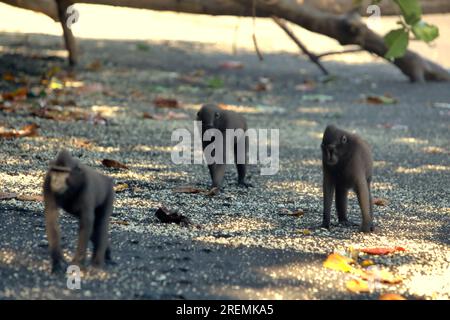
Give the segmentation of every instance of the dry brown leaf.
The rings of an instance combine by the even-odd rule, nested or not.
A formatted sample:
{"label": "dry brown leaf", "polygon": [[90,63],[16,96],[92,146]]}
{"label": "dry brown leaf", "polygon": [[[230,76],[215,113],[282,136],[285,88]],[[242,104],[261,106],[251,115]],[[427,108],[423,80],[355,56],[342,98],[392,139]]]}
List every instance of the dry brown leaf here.
{"label": "dry brown leaf", "polygon": [[0,200],[6,200],[13,199],[17,197],[17,194],[15,193],[10,193],[0,192]]}
{"label": "dry brown leaf", "polygon": [[392,293],[386,293],[388,294],[384,294],[380,295],[379,300],[408,300],[402,296],[398,294]]}
{"label": "dry brown leaf", "polygon": [[379,198],[373,198],[372,202],[373,202],[374,205],[381,206],[386,206],[390,203],[389,202],[387,199]]}
{"label": "dry brown leaf", "polygon": [[92,146],[92,144],[89,140],[85,139],[78,138],[74,138],[72,141],[72,143],[75,147],[80,148],[88,148]]}
{"label": "dry brown leaf", "polygon": [[101,61],[99,60],[95,60],[91,62],[87,67],[88,70],[93,71],[99,71],[103,66]]}
{"label": "dry brown leaf", "polygon": [[37,124],[33,123],[32,124],[26,125],[21,129],[20,130],[12,129],[8,130],[1,127],[0,128],[0,138],[10,139],[15,138],[24,137],[28,137],[37,136],[38,134],[38,130],[39,126]]}
{"label": "dry brown leaf", "polygon": [[221,63],[220,62],[219,66],[224,69],[241,69],[245,66],[244,65],[242,62],[238,61],[225,61]]}
{"label": "dry brown leaf", "polygon": [[283,208],[279,210],[279,215],[283,215],[296,217],[300,217],[304,215],[304,211],[301,209],[297,209],[293,211],[290,210],[285,208]]}
{"label": "dry brown leaf", "polygon": [[181,106],[177,99],[169,98],[158,97],[153,100],[154,105],[161,108],[180,108]]}
{"label": "dry brown leaf", "polygon": [[2,98],[5,100],[9,100],[13,101],[18,100],[22,100],[26,99],[28,93],[28,89],[25,87],[21,87],[11,92],[7,92],[2,94]]}
{"label": "dry brown leaf", "polygon": [[17,195],[16,199],[22,201],[33,201],[42,202],[44,200],[42,195],[34,195],[20,194],[22,195]]}
{"label": "dry brown leaf", "polygon": [[125,225],[129,225],[129,222],[128,221],[120,220],[113,220],[112,219],[111,224]]}
{"label": "dry brown leaf", "polygon": [[180,186],[182,187],[178,187],[174,189],[173,188],[173,192],[178,193],[202,193],[206,192],[206,190],[198,188],[191,186]]}
{"label": "dry brown leaf", "polygon": [[350,291],[355,293],[368,292],[370,291],[369,288],[368,282],[364,280],[358,279],[352,279],[346,283],[346,288]]}
{"label": "dry brown leaf", "polygon": [[129,169],[129,167],[124,164],[119,162],[115,160],[109,159],[104,159],[103,158],[102,163],[105,167],[119,169]]}
{"label": "dry brown leaf", "polygon": [[121,184],[117,184],[114,188],[115,192],[118,193],[122,192],[128,189],[129,189],[129,185],[125,183],[119,183]]}
{"label": "dry brown leaf", "polygon": [[315,82],[310,80],[306,80],[301,84],[295,86],[295,90],[305,92],[314,90],[316,88],[316,84]]}

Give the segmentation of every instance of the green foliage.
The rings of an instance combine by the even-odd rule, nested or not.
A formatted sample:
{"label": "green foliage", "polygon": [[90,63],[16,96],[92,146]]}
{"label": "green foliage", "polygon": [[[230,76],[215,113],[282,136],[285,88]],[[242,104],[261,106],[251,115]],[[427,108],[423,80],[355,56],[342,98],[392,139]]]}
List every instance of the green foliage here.
{"label": "green foliage", "polygon": [[386,44],[389,48],[385,55],[386,59],[393,59],[401,57],[405,54],[409,43],[409,38],[410,34],[413,34],[417,40],[423,41],[427,43],[431,42],[439,36],[439,29],[435,26],[427,23],[422,20],[422,11],[420,5],[419,0],[393,0],[400,8],[404,21],[399,22],[403,27],[400,29],[390,31],[384,38]]}
{"label": "green foliage", "polygon": [[409,33],[402,28],[390,31],[384,38],[386,43],[389,48],[388,52],[384,55],[388,59],[393,59],[401,57],[405,54],[409,41]]}

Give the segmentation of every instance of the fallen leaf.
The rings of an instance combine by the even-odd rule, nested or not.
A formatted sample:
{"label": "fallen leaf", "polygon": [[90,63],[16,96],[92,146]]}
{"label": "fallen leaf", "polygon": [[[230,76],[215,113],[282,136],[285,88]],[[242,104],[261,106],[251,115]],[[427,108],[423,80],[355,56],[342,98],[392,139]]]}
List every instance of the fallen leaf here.
{"label": "fallen leaf", "polygon": [[13,82],[15,82],[15,77],[11,72],[7,72],[3,74],[3,80]]}
{"label": "fallen leaf", "polygon": [[263,77],[259,79],[257,83],[253,88],[253,90],[258,92],[267,91],[271,91],[273,87],[271,82],[269,78],[268,78]]}
{"label": "fallen leaf", "polygon": [[397,284],[402,282],[403,280],[400,276],[396,276],[387,270],[383,269],[373,268],[371,269],[366,269],[364,274],[361,275],[362,278],[366,280],[372,281],[376,281],[389,284]]}
{"label": "fallen leaf", "polygon": [[397,246],[397,247],[387,247],[367,248],[363,248],[358,250],[361,251],[361,252],[372,255],[384,255],[398,251],[405,251],[407,250],[402,247]]}
{"label": "fallen leaf", "polygon": [[311,230],[307,229],[302,229],[297,232],[300,233],[304,235],[310,235],[312,234]]}
{"label": "fallen leaf", "polygon": [[71,141],[74,146],[78,148],[88,148],[92,146],[92,144],[89,140],[85,139],[77,138],[75,138]]}
{"label": "fallen leaf", "polygon": [[365,261],[364,259],[361,263],[361,266],[364,267],[368,267],[374,265],[374,264],[373,260],[367,259]]}
{"label": "fallen leaf", "polygon": [[374,205],[381,206],[387,206],[389,203],[389,201],[385,199],[381,198],[373,198],[372,201]]}
{"label": "fallen leaf", "polygon": [[17,197],[17,194],[15,193],[8,193],[0,192],[0,200],[6,200],[13,199]]}
{"label": "fallen leaf", "polygon": [[279,215],[283,215],[296,217],[300,217],[304,215],[304,211],[300,209],[297,209],[293,211],[290,210],[285,208],[283,208],[279,210]]}
{"label": "fallen leaf", "polygon": [[397,99],[394,98],[387,94],[383,95],[370,95],[365,98],[365,102],[371,104],[394,104],[398,102]]}
{"label": "fallen leaf", "polygon": [[306,94],[302,96],[302,101],[306,101],[317,102],[321,103],[333,101],[334,100],[333,96],[328,95],[316,94]]}
{"label": "fallen leaf", "polygon": [[224,69],[241,69],[245,66],[244,65],[242,62],[238,61],[225,61],[221,63],[220,62],[219,66]]}
{"label": "fallen leaf", "polygon": [[305,92],[314,90],[316,88],[316,84],[315,82],[310,80],[307,80],[303,82],[305,83],[300,84],[295,86],[295,90]]}
{"label": "fallen leaf", "polygon": [[33,201],[42,202],[43,200],[43,196],[41,195],[31,195],[21,194],[16,197],[17,200],[24,201]]}
{"label": "fallen leaf", "polygon": [[180,108],[181,106],[177,99],[170,98],[166,98],[158,97],[153,100],[154,105],[161,108]]}
{"label": "fallen leaf", "polygon": [[111,224],[125,225],[129,225],[129,222],[128,221],[120,220],[113,220],[112,219]]}
{"label": "fallen leaf", "polygon": [[349,264],[354,263],[354,260],[336,253],[331,253],[324,262],[323,265],[326,269],[327,268],[334,270],[346,272],[353,272],[355,268]]}
{"label": "fallen leaf", "polygon": [[206,192],[206,190],[198,188],[191,186],[180,186],[182,187],[178,187],[174,189],[173,188],[173,192],[178,193],[202,193]]}
{"label": "fallen leaf", "polygon": [[102,162],[103,165],[109,168],[122,169],[129,169],[129,167],[124,164],[121,163],[115,160],[109,159],[103,159]]}
{"label": "fallen leaf", "polygon": [[350,291],[355,293],[368,292],[370,291],[369,288],[368,282],[364,280],[358,279],[352,279],[346,283],[346,288]]}
{"label": "fallen leaf", "polygon": [[166,119],[169,120],[177,120],[188,119],[189,117],[190,116],[185,113],[179,112],[169,111],[167,115],[166,114]]}
{"label": "fallen leaf", "polygon": [[155,213],[155,216],[163,223],[174,223],[179,224],[184,226],[188,226],[191,223],[189,219],[176,211],[172,211],[164,207],[159,207]]}
{"label": "fallen leaf", "polygon": [[28,137],[37,136],[38,134],[38,130],[39,126],[37,124],[33,123],[32,124],[26,125],[21,129],[19,130],[14,129],[6,130],[4,128],[0,127],[0,138],[11,139],[11,138]]}
{"label": "fallen leaf", "polygon": [[13,101],[18,100],[22,100],[26,99],[28,93],[28,89],[25,87],[21,87],[11,92],[7,92],[2,94],[2,98],[5,100],[9,100]]}
{"label": "fallen leaf", "polygon": [[101,61],[99,60],[96,60],[92,61],[89,65],[88,63],[87,69],[91,71],[99,71],[103,66]]}
{"label": "fallen leaf", "polygon": [[398,294],[392,293],[386,293],[388,294],[383,294],[379,296],[378,300],[408,300],[402,296]]}
{"label": "fallen leaf", "polygon": [[118,193],[122,192],[128,189],[129,189],[129,185],[125,183],[121,183],[117,184],[114,188],[115,192]]}

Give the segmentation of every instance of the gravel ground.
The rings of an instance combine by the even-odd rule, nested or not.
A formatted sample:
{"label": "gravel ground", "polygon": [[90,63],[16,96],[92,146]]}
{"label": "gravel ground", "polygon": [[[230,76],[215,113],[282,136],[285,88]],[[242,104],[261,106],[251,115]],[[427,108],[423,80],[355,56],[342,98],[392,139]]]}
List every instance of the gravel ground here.
{"label": "gravel ground", "polygon": [[[382,62],[351,65],[329,61],[325,64],[337,79],[320,84],[317,69],[307,61],[290,54],[265,55],[265,62],[259,62],[253,52],[243,52],[235,56],[225,55],[211,46],[180,42],[139,42],[82,40],[83,56],[75,77],[85,89],[67,88],[59,95],[55,89],[47,99],[56,99],[89,111],[101,112],[107,120],[106,124],[83,121],[58,121],[31,116],[18,107],[39,104],[37,97],[15,102],[16,112],[0,111],[0,125],[19,127],[34,122],[40,125],[40,136],[0,141],[0,191],[39,195],[46,166],[62,146],[66,147],[84,162],[128,185],[128,189],[117,194],[111,234],[115,264],[101,271],[88,268],[82,277],[82,290],[68,290],[64,275],[50,275],[42,202],[0,199],[0,299],[303,299],[375,299],[384,293],[397,293],[411,299],[450,299],[450,203],[449,123],[450,84],[411,84],[394,68]],[[174,165],[171,161],[171,132],[176,128],[191,128],[196,109],[207,100],[233,105],[247,117],[250,128],[280,128],[280,170],[275,176],[260,176],[258,166],[250,167],[250,181],[256,186],[247,190],[237,187],[235,169],[230,167],[227,173],[224,192],[215,197],[172,192],[175,187],[188,185],[205,188],[211,183],[205,166],[199,165]],[[361,234],[354,228],[333,227],[330,231],[315,229],[309,234],[303,230],[321,224],[321,206],[320,134],[329,122],[359,133],[372,145],[375,161],[373,195],[388,200],[387,206],[375,206],[375,218],[380,230],[377,234]],[[58,37],[2,33],[0,37],[0,74],[11,72],[34,83],[53,66],[64,66],[64,60],[53,56],[62,48]],[[352,276],[321,266],[329,253],[343,252],[352,247],[403,246],[407,251],[371,258],[404,280],[398,285],[377,284],[369,293],[352,293],[344,286]],[[152,102],[158,96],[177,98],[189,120],[145,120],[142,113],[163,113],[168,111],[155,108]],[[153,213],[162,205],[178,210],[200,226],[184,227],[159,223]],[[69,258],[74,252],[77,222],[63,214],[61,220],[65,253]],[[318,87],[311,93],[333,96],[333,101],[320,102],[305,101],[296,86],[309,79],[315,80]],[[398,99],[398,104],[376,105],[365,103],[362,95],[386,93]],[[116,171],[103,167],[100,162],[105,157],[128,164],[129,170]],[[242,60],[244,69],[223,71],[218,65],[225,60]],[[252,90],[262,76],[271,80],[272,90],[259,92]],[[349,202],[350,219],[360,221],[356,198],[352,196]],[[305,214],[300,217],[278,215],[282,208],[303,210]],[[0,83],[0,91],[7,92],[18,86],[4,79]]]}

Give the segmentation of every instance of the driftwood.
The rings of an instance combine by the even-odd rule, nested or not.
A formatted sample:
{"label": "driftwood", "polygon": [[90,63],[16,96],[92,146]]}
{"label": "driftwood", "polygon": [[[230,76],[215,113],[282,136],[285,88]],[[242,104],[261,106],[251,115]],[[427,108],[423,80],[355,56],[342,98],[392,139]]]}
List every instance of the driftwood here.
{"label": "driftwood", "polygon": [[[7,3],[45,13],[54,19],[64,21],[65,8],[71,3],[86,3],[141,8],[155,10],[215,15],[253,16],[262,17],[276,17],[296,24],[310,31],[328,36],[337,40],[343,45],[356,45],[364,50],[379,56],[383,58],[388,49],[382,37],[371,30],[359,19],[359,15],[354,13],[340,15],[327,12],[310,5],[311,1],[305,0],[179,0],[78,0],[71,1],[67,0],[55,0],[53,4],[51,0],[1,0]],[[409,50],[403,57],[390,61],[395,65],[413,82],[436,81],[450,81],[450,75],[444,68]],[[69,50],[69,60],[71,64],[76,64],[77,58],[75,40],[69,29],[63,24],[64,35],[67,49]],[[254,3],[256,7],[255,14],[252,10]],[[42,3],[42,7],[38,9],[38,3]],[[326,0],[319,0],[318,3],[324,2]]]}

